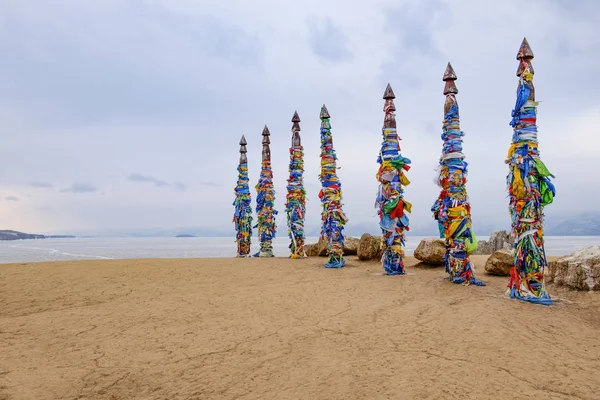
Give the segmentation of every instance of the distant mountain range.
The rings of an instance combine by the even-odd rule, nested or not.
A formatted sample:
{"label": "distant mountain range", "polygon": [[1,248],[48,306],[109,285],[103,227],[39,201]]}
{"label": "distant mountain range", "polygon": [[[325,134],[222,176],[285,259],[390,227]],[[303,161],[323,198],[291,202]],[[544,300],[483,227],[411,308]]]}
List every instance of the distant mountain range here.
{"label": "distant mountain range", "polygon": [[[600,235],[600,212],[596,213],[586,213],[571,217],[566,219],[562,219],[555,223],[549,222],[546,223],[545,232],[546,235],[555,236],[595,236]],[[546,221],[551,221],[553,220],[547,217]]]}

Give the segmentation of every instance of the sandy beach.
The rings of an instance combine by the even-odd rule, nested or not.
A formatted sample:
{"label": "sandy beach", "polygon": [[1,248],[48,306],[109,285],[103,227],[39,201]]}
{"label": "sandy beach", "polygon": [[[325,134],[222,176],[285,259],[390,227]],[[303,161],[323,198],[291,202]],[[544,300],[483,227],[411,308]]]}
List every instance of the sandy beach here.
{"label": "sandy beach", "polygon": [[335,270],[322,269],[323,259],[156,259],[85,261],[0,265],[0,400],[89,399],[445,399],[600,399],[600,293],[574,292],[548,285],[549,292],[558,303],[552,307],[532,305],[504,298],[507,278],[483,275],[484,256],[474,256],[477,276],[487,283],[486,287],[464,287],[449,283],[442,268],[415,267],[416,260],[407,258],[407,276],[384,277],[381,264],[349,257],[346,268]]}

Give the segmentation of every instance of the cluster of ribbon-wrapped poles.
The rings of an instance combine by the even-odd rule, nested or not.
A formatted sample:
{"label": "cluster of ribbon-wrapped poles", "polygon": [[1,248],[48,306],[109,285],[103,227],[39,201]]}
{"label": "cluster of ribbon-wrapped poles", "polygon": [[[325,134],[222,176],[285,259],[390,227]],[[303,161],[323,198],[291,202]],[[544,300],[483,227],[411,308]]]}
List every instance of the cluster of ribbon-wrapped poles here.
{"label": "cluster of ribbon-wrapped poles", "polygon": [[235,199],[233,204],[235,208],[233,220],[236,229],[237,257],[248,257],[250,254],[250,250],[252,231],[252,220],[251,195],[249,187],[248,169],[247,150],[246,146],[247,144],[245,137],[242,135],[240,142],[240,156],[238,168],[238,179],[235,191]]}
{"label": "cluster of ribbon-wrapped poles", "polygon": [[320,134],[321,144],[321,172],[319,178],[321,182],[322,188],[319,194],[322,205],[322,217],[321,238],[328,240],[328,260],[324,266],[328,268],[340,268],[345,265],[345,261],[343,253],[344,239],[343,229],[347,222],[347,218],[342,209],[342,194],[341,183],[338,178],[336,162],[337,158],[333,145],[333,141],[331,132],[330,115],[325,105],[323,105],[320,112],[321,124]]}
{"label": "cluster of ribbon-wrapped poles", "polygon": [[[506,161],[509,167],[507,182],[510,202],[511,232],[514,242],[513,248],[514,264],[511,270],[508,291],[509,297],[535,303],[549,305],[553,303],[544,286],[544,271],[548,264],[544,246],[543,208],[554,200],[555,188],[549,179],[554,177],[540,159],[538,147],[536,119],[537,105],[533,83],[534,71],[531,61],[534,56],[525,38],[517,54],[519,83],[516,102],[512,115],[513,138]],[[441,191],[431,210],[438,223],[440,237],[445,240],[446,250],[444,257],[445,270],[451,282],[459,284],[485,286],[475,275],[470,256],[478,247],[472,224],[471,209],[466,188],[468,166],[462,148],[464,134],[461,130],[455,73],[449,62],[443,77],[445,98],[442,134],[443,147],[439,163],[438,183]],[[377,161],[380,165],[376,177],[379,183],[376,206],[380,220],[382,256],[381,262],[387,275],[405,275],[404,260],[405,231],[409,230],[409,214],[412,206],[404,197],[404,187],[410,183],[406,175],[411,163],[410,159],[402,156],[395,115],[394,93],[389,83],[383,95],[385,116],[382,131],[383,140]],[[319,195],[322,204],[321,221],[321,239],[328,243],[326,268],[339,268],[344,266],[344,227],[348,220],[342,209],[342,187],[337,175],[337,157],[333,145],[329,112],[323,104],[320,114],[321,171],[319,177],[322,186]],[[304,258],[306,195],[303,179],[304,168],[303,151],[300,135],[300,119],[296,111],[292,119],[292,132],[286,202],[286,208],[291,258]],[[257,224],[260,249],[254,256],[273,257],[273,240],[276,232],[273,179],[271,165],[269,131],[266,125],[263,131],[262,169],[257,186]],[[236,227],[237,257],[247,257],[250,253],[252,222],[251,196],[248,186],[248,173],[246,141],[242,135],[236,189],[234,222]]]}
{"label": "cluster of ribbon-wrapped poles", "polygon": [[292,119],[292,136],[290,152],[289,174],[286,199],[286,208],[288,227],[288,232],[290,240],[290,258],[302,258],[306,257],[304,249],[304,225],[306,198],[306,193],[303,182],[304,163],[303,154],[303,149],[300,136],[300,119],[296,111]]}
{"label": "cluster of ribbon-wrapped poles", "polygon": [[458,78],[449,62],[442,79],[445,83],[443,95],[445,95],[443,130],[441,137],[443,141],[442,153],[439,163],[439,169],[438,184],[441,189],[440,195],[431,209],[440,226],[440,236],[445,239],[446,251],[444,258],[445,269],[451,281],[458,284],[485,286],[483,282],[475,278],[473,266],[468,255],[477,249],[477,244],[472,227],[471,210],[466,189],[467,173],[467,164],[462,146],[464,133],[460,129],[459,109],[456,97],[458,90],[454,81]]}
{"label": "cluster of ribbon-wrapped poles", "polygon": [[411,183],[404,173],[410,169],[410,159],[403,157],[400,152],[400,139],[398,135],[395,114],[396,109],[394,102],[395,95],[390,85],[388,84],[383,96],[385,100],[384,108],[385,116],[382,130],[383,140],[377,162],[381,165],[375,177],[380,182],[376,201],[376,205],[380,219],[380,226],[382,233],[382,245],[384,249],[382,261],[385,272],[389,275],[405,274],[403,259],[404,231],[409,229],[409,219],[407,213],[411,212],[411,204],[403,198],[403,187]]}
{"label": "cluster of ribbon-wrapped poles", "polygon": [[272,241],[276,234],[276,224],[275,217],[278,213],[274,208],[275,192],[273,184],[273,174],[271,166],[270,139],[269,140],[270,133],[268,127],[265,126],[262,133],[263,138],[262,143],[263,147],[262,152],[262,162],[259,180],[256,186],[257,194],[257,204],[256,208],[257,216],[257,225],[260,244],[260,250],[253,256],[258,257],[273,257],[273,246]]}
{"label": "cluster of ribbon-wrapped poles", "polygon": [[553,177],[540,158],[538,147],[536,119],[537,104],[533,82],[534,72],[531,60],[534,56],[528,42],[524,39],[517,55],[519,62],[517,73],[519,80],[516,103],[512,115],[511,125],[514,131],[506,162],[510,166],[507,180],[510,203],[509,208],[511,217],[512,233],[515,242],[513,251],[514,261],[508,286],[509,297],[534,303],[549,305],[553,303],[544,286],[544,270],[548,265],[544,247],[543,234],[543,207],[551,203],[555,194],[555,189],[548,177]]}

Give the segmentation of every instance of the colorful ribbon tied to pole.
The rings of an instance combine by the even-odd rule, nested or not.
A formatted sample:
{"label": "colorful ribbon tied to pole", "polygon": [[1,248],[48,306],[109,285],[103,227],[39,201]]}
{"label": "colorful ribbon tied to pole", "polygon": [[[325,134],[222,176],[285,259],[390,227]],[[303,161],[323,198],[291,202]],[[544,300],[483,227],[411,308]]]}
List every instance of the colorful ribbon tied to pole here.
{"label": "colorful ribbon tied to pole", "polygon": [[514,130],[506,162],[509,167],[507,182],[510,202],[509,209],[511,220],[511,233],[514,240],[514,264],[511,270],[507,293],[512,298],[543,305],[550,305],[554,303],[545,289],[544,272],[548,265],[544,247],[543,235],[544,231],[543,220],[543,208],[552,202],[556,192],[549,178],[554,178],[540,158],[538,147],[536,119],[537,103],[535,99],[535,91],[533,83],[534,71],[530,60],[535,57],[526,39],[524,39],[517,55],[519,62],[517,73],[519,80],[516,103],[510,124]]}
{"label": "colorful ribbon tied to pole", "polygon": [[304,228],[306,193],[303,182],[304,163],[303,156],[303,148],[301,144],[299,118],[297,112],[295,112],[292,119],[292,141],[290,151],[289,175],[287,188],[286,205],[288,232],[290,240],[290,258],[297,259],[306,257],[304,249]]}
{"label": "colorful ribbon tied to pole", "polygon": [[445,266],[445,270],[449,275],[450,282],[458,284],[485,286],[483,282],[475,278],[473,265],[468,256],[477,249],[477,241],[472,227],[471,210],[466,188],[467,174],[467,164],[462,146],[464,133],[460,129],[459,109],[456,97],[458,90],[454,81],[458,78],[449,62],[442,79],[445,83],[444,94],[445,96],[443,130],[441,137],[443,141],[442,154],[440,158],[438,184],[441,189],[440,195],[431,209],[440,229],[440,237],[445,239],[446,252],[443,258]]}
{"label": "colorful ribbon tied to pole", "polygon": [[237,257],[248,257],[250,253],[252,230],[252,222],[251,195],[248,183],[249,181],[248,175],[247,152],[246,146],[247,144],[245,137],[242,136],[240,142],[240,156],[238,168],[238,176],[237,185],[235,189],[235,199],[233,203],[235,207],[235,211],[233,219],[236,231],[237,253]]}
{"label": "colorful ribbon tied to pole", "polygon": [[254,228],[258,228],[258,233],[260,244],[260,250],[253,257],[273,257],[273,248],[272,241],[276,235],[276,226],[275,217],[278,213],[274,208],[275,192],[273,184],[273,175],[271,167],[270,141],[269,137],[270,133],[266,125],[262,134],[263,138],[262,143],[263,147],[262,152],[262,167],[258,183],[256,186],[257,194],[257,204],[256,209],[258,221]]}
{"label": "colorful ribbon tied to pole", "polygon": [[384,123],[382,130],[383,140],[377,161],[380,165],[376,177],[380,184],[376,198],[375,206],[380,217],[380,227],[382,232],[381,243],[384,249],[381,262],[387,275],[401,275],[405,274],[403,259],[404,255],[405,238],[404,231],[409,231],[409,219],[408,215],[411,211],[412,205],[403,197],[403,187],[411,183],[405,174],[410,168],[411,160],[401,155],[400,150],[400,139],[397,133],[395,114],[396,109],[394,103],[395,94],[388,83],[383,96],[385,100],[384,110],[385,114]]}
{"label": "colorful ribbon tied to pole", "polygon": [[348,220],[342,209],[342,197],[341,184],[337,176],[336,169],[337,171],[336,163],[337,157],[333,148],[333,144],[330,121],[330,116],[325,105],[323,105],[320,115],[321,123],[321,172],[319,179],[322,185],[322,189],[319,193],[322,205],[322,217],[321,238],[328,241],[328,260],[324,267],[331,268],[342,268],[345,264],[343,253],[344,240],[343,229]]}

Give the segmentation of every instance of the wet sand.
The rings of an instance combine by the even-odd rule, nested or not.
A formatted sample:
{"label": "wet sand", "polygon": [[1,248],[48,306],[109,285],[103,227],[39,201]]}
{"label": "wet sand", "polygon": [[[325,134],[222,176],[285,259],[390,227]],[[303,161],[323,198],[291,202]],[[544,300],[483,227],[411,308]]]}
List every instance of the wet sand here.
{"label": "wet sand", "polygon": [[465,287],[449,283],[442,268],[417,268],[413,258],[407,258],[407,276],[384,277],[381,264],[349,257],[346,268],[331,271],[322,267],[324,259],[170,259],[83,261],[0,265],[0,400],[89,399],[203,399],[529,399],[600,399],[600,293],[572,292],[549,285],[548,290],[558,303],[549,308],[511,300],[504,296],[508,278],[483,275],[484,256],[474,256],[477,276],[489,285],[485,287]]}

